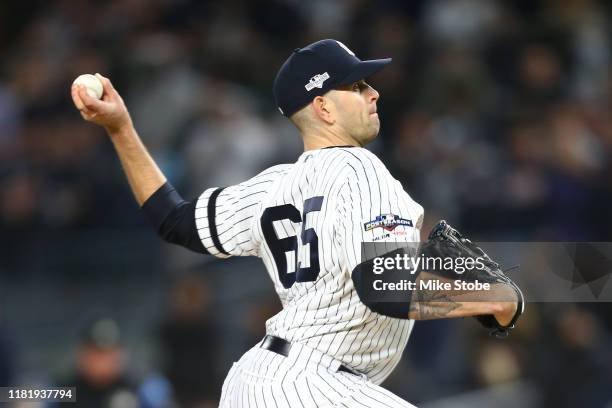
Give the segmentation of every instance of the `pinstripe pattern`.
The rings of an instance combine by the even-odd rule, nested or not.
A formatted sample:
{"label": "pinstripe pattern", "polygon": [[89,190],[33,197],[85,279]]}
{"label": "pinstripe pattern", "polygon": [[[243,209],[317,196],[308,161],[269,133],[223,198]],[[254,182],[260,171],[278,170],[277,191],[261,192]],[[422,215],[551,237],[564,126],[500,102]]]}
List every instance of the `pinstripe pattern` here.
{"label": "pinstripe pattern", "polygon": [[[386,317],[372,312],[359,300],[351,279],[351,272],[361,261],[361,242],[419,242],[419,228],[423,215],[423,208],[411,199],[378,158],[367,150],[359,148],[334,148],[304,152],[295,163],[271,167],[248,181],[222,190],[211,188],[203,192],[196,205],[196,225],[203,244],[211,254],[223,258],[230,256],[259,256],[263,260],[284,308],[266,323],[267,333],[310,347],[366,375],[372,387],[382,382],[399,362],[413,326],[413,321]],[[300,268],[310,267],[310,245],[300,242],[303,231],[312,228],[318,237],[319,276],[312,282],[296,282],[287,289],[282,284],[272,250],[264,238],[262,227],[262,215],[266,209],[291,204],[300,214],[304,214],[304,202],[314,197],[323,197],[320,210],[309,212],[301,223],[283,219],[273,222],[274,233],[278,239],[297,237],[297,251]],[[288,395],[300,396],[294,406],[309,406],[308,401],[332,396],[339,387],[307,383],[312,389],[308,395],[303,394],[306,388],[291,389],[294,385],[283,386],[272,394],[278,401],[267,401],[264,392],[259,396],[243,382],[239,382],[238,389],[231,389],[236,373],[230,372],[223,394],[232,398],[236,394],[253,392],[253,400],[244,402],[248,406],[276,406],[287,406]],[[383,214],[395,214],[412,221],[414,227],[400,226],[390,235],[381,228],[365,231],[364,224]],[[279,382],[278,376],[270,365],[279,359],[261,354],[262,359],[269,358],[270,362],[241,372],[243,378],[248,373],[265,378],[273,373],[273,382]],[[286,274],[295,273],[294,251],[287,251]],[[209,206],[212,197],[217,199],[214,219],[217,235],[211,225]],[[344,401],[341,406],[360,406],[368,398]],[[235,401],[231,406],[242,406]]]}
{"label": "pinstripe pattern", "polygon": [[356,375],[337,371],[340,362],[307,346],[294,344],[288,357],[282,356],[255,346],[244,355],[232,368],[224,384],[220,404],[220,408],[269,407],[283,408],[287,407],[322,408],[334,407],[363,408],[410,408],[414,406],[381,387],[373,383],[364,375]]}

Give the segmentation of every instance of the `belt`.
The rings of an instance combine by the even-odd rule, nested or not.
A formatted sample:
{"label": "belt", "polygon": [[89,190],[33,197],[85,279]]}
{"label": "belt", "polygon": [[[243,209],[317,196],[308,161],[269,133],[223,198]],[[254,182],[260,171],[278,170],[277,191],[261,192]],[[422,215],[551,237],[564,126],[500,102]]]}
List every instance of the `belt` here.
{"label": "belt", "polygon": [[[270,335],[266,335],[261,343],[260,347],[269,351],[288,357],[292,344],[284,339],[274,336]],[[360,373],[342,364],[341,364],[337,370],[339,372],[345,372],[356,375],[361,375]]]}

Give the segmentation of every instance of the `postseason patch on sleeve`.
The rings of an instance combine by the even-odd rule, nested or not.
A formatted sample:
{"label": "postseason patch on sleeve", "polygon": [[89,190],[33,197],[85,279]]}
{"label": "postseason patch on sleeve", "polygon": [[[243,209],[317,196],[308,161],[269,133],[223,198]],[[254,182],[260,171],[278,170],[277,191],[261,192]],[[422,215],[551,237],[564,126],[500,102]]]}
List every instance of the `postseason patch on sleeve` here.
{"label": "postseason patch on sleeve", "polygon": [[364,223],[364,230],[369,231],[373,230],[377,228],[381,228],[387,231],[393,231],[397,226],[413,227],[413,220],[401,218],[400,216],[393,214],[384,214],[377,216],[374,220]]}

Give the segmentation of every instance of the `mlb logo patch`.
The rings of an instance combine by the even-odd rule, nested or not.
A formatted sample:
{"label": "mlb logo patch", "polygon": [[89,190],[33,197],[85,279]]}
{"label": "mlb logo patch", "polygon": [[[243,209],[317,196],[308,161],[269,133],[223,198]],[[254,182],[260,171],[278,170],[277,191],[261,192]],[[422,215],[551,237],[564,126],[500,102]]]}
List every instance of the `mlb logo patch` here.
{"label": "mlb logo patch", "polygon": [[413,227],[412,221],[408,219],[404,219],[397,215],[393,214],[385,214],[377,216],[375,219],[364,224],[364,231],[370,231],[376,228],[382,228],[387,231],[393,231],[396,227],[400,226]]}
{"label": "mlb logo patch", "polygon": [[323,84],[326,80],[330,78],[330,76],[328,72],[324,72],[324,73],[313,76],[305,86],[306,91],[310,91],[315,88],[318,88],[322,89],[323,85]]}

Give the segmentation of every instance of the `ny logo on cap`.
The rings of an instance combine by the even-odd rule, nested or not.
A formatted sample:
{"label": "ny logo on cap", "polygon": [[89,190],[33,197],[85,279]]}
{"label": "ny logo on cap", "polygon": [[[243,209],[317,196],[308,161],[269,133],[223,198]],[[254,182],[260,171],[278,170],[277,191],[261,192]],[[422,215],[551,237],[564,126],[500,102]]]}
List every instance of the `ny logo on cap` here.
{"label": "ny logo on cap", "polygon": [[323,72],[325,73],[314,75],[305,86],[306,91],[310,91],[315,88],[319,88],[322,89],[323,85],[323,84],[326,80],[330,78],[329,74],[327,72]]}

